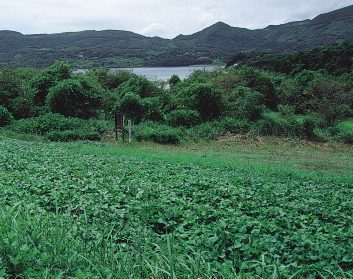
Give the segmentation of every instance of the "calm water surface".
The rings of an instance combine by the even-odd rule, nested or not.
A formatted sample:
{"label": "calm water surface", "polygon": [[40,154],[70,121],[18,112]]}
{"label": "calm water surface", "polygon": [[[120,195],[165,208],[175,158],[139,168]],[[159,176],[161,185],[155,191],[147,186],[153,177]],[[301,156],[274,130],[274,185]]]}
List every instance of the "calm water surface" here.
{"label": "calm water surface", "polygon": [[[163,80],[165,81],[169,79],[173,75],[177,75],[182,79],[183,79],[189,76],[193,71],[198,70],[210,71],[214,70],[217,66],[209,65],[204,65],[200,66],[196,66],[176,67],[150,67],[128,68],[122,68],[125,70],[129,70],[135,73],[136,74],[144,76],[151,80]],[[120,68],[118,69],[111,69],[114,71],[123,70]]]}

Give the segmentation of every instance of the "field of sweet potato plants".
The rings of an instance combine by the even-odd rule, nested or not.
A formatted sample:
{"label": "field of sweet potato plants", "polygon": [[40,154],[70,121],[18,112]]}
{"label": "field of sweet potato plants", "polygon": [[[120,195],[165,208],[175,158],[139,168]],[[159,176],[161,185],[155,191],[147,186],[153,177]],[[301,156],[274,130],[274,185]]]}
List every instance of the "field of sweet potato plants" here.
{"label": "field of sweet potato plants", "polygon": [[296,168],[297,162],[292,165],[285,165],[286,158],[273,163],[262,161],[264,156],[251,154],[253,163],[246,161],[230,161],[245,154],[241,152],[232,159],[228,153],[190,151],[145,149],[141,147],[125,148],[121,145],[86,143],[65,144],[61,143],[30,142],[0,137],[0,278],[213,278],[353,278],[353,180],[349,168],[353,163],[352,154],[327,156],[333,161],[324,162],[331,167],[343,160],[347,161],[335,170],[323,171],[312,168]]}

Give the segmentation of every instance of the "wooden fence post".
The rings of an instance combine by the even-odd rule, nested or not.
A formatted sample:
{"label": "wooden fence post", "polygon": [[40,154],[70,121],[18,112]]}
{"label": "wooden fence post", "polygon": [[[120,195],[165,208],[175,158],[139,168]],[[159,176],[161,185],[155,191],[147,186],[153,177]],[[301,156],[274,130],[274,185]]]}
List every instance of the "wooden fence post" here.
{"label": "wooden fence post", "polygon": [[128,120],[128,142],[130,143],[132,140],[132,121],[130,120]]}

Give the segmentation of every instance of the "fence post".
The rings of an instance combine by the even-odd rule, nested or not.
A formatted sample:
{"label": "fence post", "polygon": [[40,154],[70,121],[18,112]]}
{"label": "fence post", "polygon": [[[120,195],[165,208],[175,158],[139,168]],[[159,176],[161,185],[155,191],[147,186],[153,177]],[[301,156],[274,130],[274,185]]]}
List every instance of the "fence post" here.
{"label": "fence post", "polygon": [[132,140],[132,124],[131,120],[128,120],[128,142],[130,143]]}
{"label": "fence post", "polygon": [[[125,117],[124,115],[120,113],[116,113],[115,116],[115,136],[117,141],[120,135],[124,141],[124,121]],[[121,134],[118,133],[120,132]]]}
{"label": "fence post", "polygon": [[125,117],[126,116],[122,115],[121,120],[122,134],[122,140],[125,141],[125,129],[124,131],[125,125]]}

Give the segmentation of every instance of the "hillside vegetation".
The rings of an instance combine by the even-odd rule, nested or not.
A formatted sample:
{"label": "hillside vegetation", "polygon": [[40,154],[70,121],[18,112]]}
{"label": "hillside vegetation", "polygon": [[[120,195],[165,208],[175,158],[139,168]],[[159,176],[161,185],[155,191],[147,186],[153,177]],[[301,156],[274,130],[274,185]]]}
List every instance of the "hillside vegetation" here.
{"label": "hillside vegetation", "polygon": [[278,53],[307,50],[317,47],[348,41],[353,42],[353,5],[330,13],[320,15],[312,20],[289,23],[255,30],[233,27],[220,22],[192,35],[181,35],[171,40],[154,37],[146,37],[131,32],[110,30],[100,31],[89,31],[54,34],[23,35],[17,32],[5,31],[0,31],[0,63],[15,66],[37,66],[46,67],[52,64],[57,60],[64,60],[78,68],[93,68],[98,66],[113,67],[148,66],[176,66],[202,64],[210,64],[216,59],[227,61],[238,52],[247,51]]}
{"label": "hillside vegetation", "polygon": [[84,74],[76,74],[72,72],[69,65],[59,62],[46,69],[21,68],[13,69],[4,67],[0,69],[0,126],[17,133],[40,135],[52,141],[99,140],[113,136],[113,117],[116,112],[121,112],[133,122],[134,140],[176,144],[187,141],[215,140],[229,134],[247,135],[251,137],[264,136],[273,136],[297,138],[315,141],[340,141],[349,144],[353,144],[353,92],[352,45],[346,43],[317,49],[295,55],[281,56],[272,56],[272,60],[265,55],[255,55],[243,60],[238,66],[225,69],[218,69],[211,72],[197,71],[183,81],[176,75],[167,82],[153,82],[127,71],[111,72],[107,69],[97,69]]}

